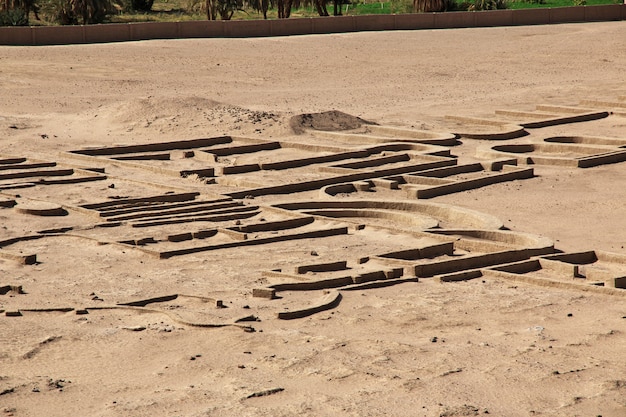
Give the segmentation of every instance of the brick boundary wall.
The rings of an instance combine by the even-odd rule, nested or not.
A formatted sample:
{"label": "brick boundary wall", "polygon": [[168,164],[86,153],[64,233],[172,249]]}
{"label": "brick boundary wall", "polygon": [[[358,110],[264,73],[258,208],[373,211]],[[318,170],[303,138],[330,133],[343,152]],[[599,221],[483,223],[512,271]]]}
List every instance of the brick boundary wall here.
{"label": "brick boundary wall", "polygon": [[262,37],[371,31],[463,28],[554,24],[565,23],[626,20],[626,3],[612,5],[586,6],[468,12],[425,13],[393,15],[373,15],[238,21],[213,21],[161,22],[65,26],[11,27],[0,27],[0,45],[58,45],[131,41],[156,39],[205,38],[231,38]]}

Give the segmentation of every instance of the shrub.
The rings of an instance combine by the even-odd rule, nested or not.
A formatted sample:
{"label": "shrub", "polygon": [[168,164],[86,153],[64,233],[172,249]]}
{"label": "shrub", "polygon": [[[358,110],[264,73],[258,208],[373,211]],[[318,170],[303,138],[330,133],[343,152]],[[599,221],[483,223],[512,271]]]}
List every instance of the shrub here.
{"label": "shrub", "polygon": [[392,14],[396,14],[411,13],[413,12],[413,0],[390,0],[390,10]]}
{"label": "shrub", "polygon": [[206,7],[206,3],[202,0],[185,0],[183,3],[183,7],[187,13],[195,14],[198,13],[202,13],[206,12],[205,7]]}
{"label": "shrub", "polygon": [[0,0],[0,26],[25,26],[29,24],[29,12],[33,11],[37,20],[39,20],[38,12],[38,8],[34,0]]}
{"label": "shrub", "polygon": [[28,12],[21,8],[13,8],[15,9],[1,10],[0,13],[0,26],[27,26],[29,23]]}
{"label": "shrub", "polygon": [[492,10],[503,9],[507,9],[507,4],[506,0],[473,0],[475,1],[469,4],[467,10],[472,11]]}
{"label": "shrub", "polygon": [[206,0],[206,6],[207,16],[209,20],[216,20],[218,15],[219,15],[222,20],[230,20],[235,12],[235,11],[242,10],[243,6],[243,0]]}
{"label": "shrub", "polygon": [[154,0],[131,0],[131,6],[132,10],[138,11],[147,12],[151,10],[154,2]]}
{"label": "shrub", "polygon": [[413,12],[441,12],[449,10],[454,9],[454,4],[452,0],[413,0]]}
{"label": "shrub", "polygon": [[105,20],[107,16],[117,12],[111,0],[42,0],[40,10],[45,19],[51,22],[63,25],[84,24],[90,24],[101,23]]}

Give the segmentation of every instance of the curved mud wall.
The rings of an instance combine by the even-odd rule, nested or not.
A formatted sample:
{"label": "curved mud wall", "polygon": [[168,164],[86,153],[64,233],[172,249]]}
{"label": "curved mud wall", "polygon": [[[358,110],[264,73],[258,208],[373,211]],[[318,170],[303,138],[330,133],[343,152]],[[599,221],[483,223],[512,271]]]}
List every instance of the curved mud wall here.
{"label": "curved mud wall", "polygon": [[236,38],[355,32],[362,31],[434,29],[548,24],[563,23],[626,20],[626,4],[516,10],[506,10],[471,12],[426,13],[398,15],[377,15],[267,20],[235,21],[203,21],[148,23],[111,24],[78,26],[16,27],[0,27],[0,45],[51,45],[114,42],[158,39],[231,37]]}

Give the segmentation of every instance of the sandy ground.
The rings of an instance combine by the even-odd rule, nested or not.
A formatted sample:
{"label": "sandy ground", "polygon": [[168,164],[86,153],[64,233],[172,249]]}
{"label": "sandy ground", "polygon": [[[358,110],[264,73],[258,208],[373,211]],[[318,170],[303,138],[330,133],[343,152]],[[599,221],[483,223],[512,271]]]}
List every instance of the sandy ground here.
{"label": "sandy ground", "polygon": [[[210,310],[198,299],[181,297],[166,306],[191,320],[222,321],[255,314],[254,333],[238,327],[199,328],[183,324],[158,311],[90,310],[88,314],[31,312],[19,317],[0,317],[0,412],[7,416],[154,416],[323,416],[466,416],[487,414],[501,416],[626,416],[626,302],[624,296],[543,287],[488,277],[444,285],[427,279],[386,288],[347,292],[337,308],[298,320],[277,320],[272,302],[252,297],[249,290],[265,282],[261,271],[385,252],[403,244],[401,238],[374,233],[350,240],[340,237],[272,244],[270,252],[263,245],[199,253],[165,260],[65,236],[18,243],[13,250],[37,254],[39,263],[27,266],[0,259],[0,285],[22,285],[26,294],[0,294],[0,309],[90,307],[171,294],[184,294],[223,299],[228,309]],[[615,101],[626,96],[626,25],[622,22],[546,26],[350,34],[263,39],[225,39],[150,41],[119,44],[42,47],[0,47],[0,154],[79,164],[62,152],[93,146],[146,143],[229,135],[268,139],[316,141],[294,135],[288,120],[296,114],[338,110],[380,124],[445,132],[452,128],[445,116],[494,117],[495,109],[533,110],[536,104],[575,106],[583,100]],[[548,237],[562,251],[602,250],[626,255],[626,162],[584,169],[536,165],[533,179],[503,183],[429,200],[475,210],[499,218],[508,229]],[[103,182],[2,191],[1,198],[23,195],[59,204],[94,204],[114,195],[134,195],[136,186],[117,177]],[[2,240],[49,228],[90,224],[77,213],[64,218],[17,215],[10,209],[0,209]],[[538,136],[597,136],[626,139],[626,116],[612,115],[603,119],[542,129]],[[160,191],[143,190],[143,196],[163,192],[163,187],[197,190],[216,196],[220,189],[137,172],[134,180],[162,184]],[[465,140],[450,151],[462,161],[473,161],[481,141]],[[108,163],[107,172],[129,177],[121,167]],[[281,199],[309,200],[316,192]],[[258,198],[263,205],[273,203],[274,196]]]}

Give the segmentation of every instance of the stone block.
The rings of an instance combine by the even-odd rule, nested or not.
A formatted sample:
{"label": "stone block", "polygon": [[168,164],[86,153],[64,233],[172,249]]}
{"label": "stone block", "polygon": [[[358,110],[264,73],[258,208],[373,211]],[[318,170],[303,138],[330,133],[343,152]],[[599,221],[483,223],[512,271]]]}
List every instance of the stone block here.
{"label": "stone block", "polygon": [[252,293],[253,297],[261,298],[272,299],[276,298],[276,290],[271,288],[255,288]]}
{"label": "stone block", "polygon": [[170,158],[171,160],[184,159],[192,158],[196,155],[195,154],[193,150],[173,150],[168,154],[170,154]]}
{"label": "stone block", "polygon": [[610,287],[622,289],[626,289],[626,276],[621,276],[623,277],[616,277],[609,280],[608,283]]}
{"label": "stone block", "polygon": [[369,191],[371,190],[371,186],[370,182],[366,181],[359,181],[353,183],[354,188],[358,191]]}

